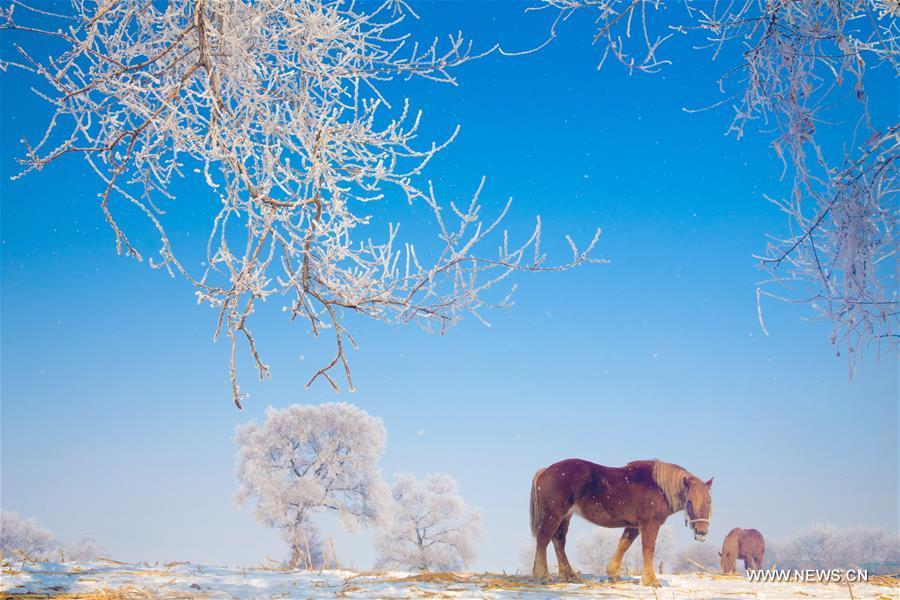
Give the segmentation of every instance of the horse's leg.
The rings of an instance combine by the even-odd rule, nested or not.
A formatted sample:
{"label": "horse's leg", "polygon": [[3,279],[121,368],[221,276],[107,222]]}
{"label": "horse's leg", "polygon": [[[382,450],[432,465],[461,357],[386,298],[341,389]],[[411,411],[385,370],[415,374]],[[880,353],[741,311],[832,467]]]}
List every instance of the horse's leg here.
{"label": "horse's leg", "polygon": [[623,533],[619,541],[615,552],[607,567],[607,577],[614,579],[619,578],[621,563],[624,555],[630,547],[639,534],[638,528],[630,527],[624,529]]}
{"label": "horse's leg", "polygon": [[548,544],[555,534],[560,526],[562,519],[560,515],[546,508],[545,507],[542,517],[541,523],[536,533],[536,549],[533,570],[533,577],[546,581],[549,577],[549,573],[546,553]]}
{"label": "horse's leg", "polygon": [[573,569],[569,562],[565,552],[565,546],[566,538],[571,518],[571,514],[563,519],[552,539],[557,559],[559,574],[563,579],[571,581],[577,581],[581,579],[579,574]]}
{"label": "horse's leg", "polygon": [[653,560],[656,540],[661,523],[654,521],[648,521],[640,524],[640,535],[642,542],[643,559],[642,568],[642,585],[658,587],[661,585],[654,572]]}

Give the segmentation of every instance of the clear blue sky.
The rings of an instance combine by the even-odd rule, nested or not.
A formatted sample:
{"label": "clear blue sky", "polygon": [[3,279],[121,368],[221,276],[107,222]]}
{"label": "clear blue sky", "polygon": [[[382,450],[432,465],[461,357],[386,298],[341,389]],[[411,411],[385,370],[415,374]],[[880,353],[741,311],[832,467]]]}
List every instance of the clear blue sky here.
{"label": "clear blue sky", "polygon": [[[786,222],[761,196],[786,191],[765,135],[753,134],[739,142],[723,135],[732,114],[728,108],[692,115],[681,110],[719,100],[714,79],[729,63],[712,64],[683,43],[667,50],[677,63],[659,75],[628,77],[614,65],[597,73],[590,18],[565,23],[558,40],[540,53],[512,59],[495,55],[460,69],[458,89],[420,81],[404,88],[424,113],[427,134],[439,139],[461,123],[460,138],[434,161],[429,172],[444,199],[465,198],[486,174],[485,202],[497,209],[509,194],[516,199],[508,227],[525,235],[535,213],[543,216],[547,249],[564,260],[563,234],[586,240],[597,225],[605,230],[597,253],[613,262],[566,273],[520,277],[516,307],[491,315],[492,329],[469,318],[441,339],[412,328],[360,322],[353,327],[362,348],[350,356],[359,392],[336,396],[323,384],[306,391],[303,384],[332,347],[288,322],[273,301],[257,314],[256,332],[272,371],[272,381],[259,385],[245,367],[244,385],[253,394],[239,413],[229,399],[226,344],[211,342],[215,313],[196,304],[188,284],[117,255],[97,202],[98,180],[75,157],[12,183],[20,137],[36,138],[47,114],[22,76],[2,75],[2,508],[34,516],[64,539],[92,535],[107,545],[115,558],[249,564],[286,554],[277,533],[255,524],[248,509],[235,509],[233,429],[271,406],[349,400],[383,419],[389,434],[384,473],[445,471],[458,479],[466,499],[484,509],[486,534],[476,568],[516,569],[522,544],[528,543],[527,500],[532,472],[562,458],[579,457],[610,465],[654,457],[679,463],[705,478],[715,475],[712,543],[734,526],[755,527],[775,538],[820,522],[898,529],[898,369],[896,356],[866,356],[852,382],[828,342],[829,327],[798,306],[766,303],[768,338],[757,325],[755,287],[763,277],[751,255],[764,249],[766,232],[781,233]],[[417,3],[422,20],[408,23],[422,34],[462,31],[483,46],[530,47],[543,40],[549,14],[523,14],[524,3]],[[213,198],[191,180],[164,218],[174,231],[204,239]],[[876,120],[896,118],[897,83],[876,74],[869,89]],[[345,536],[332,527],[341,556],[362,568],[373,557],[366,536]],[[412,235],[419,237],[429,226],[400,201],[386,209]],[[3,35],[3,53],[10,54],[13,36]],[[673,519],[679,542],[690,539]]]}

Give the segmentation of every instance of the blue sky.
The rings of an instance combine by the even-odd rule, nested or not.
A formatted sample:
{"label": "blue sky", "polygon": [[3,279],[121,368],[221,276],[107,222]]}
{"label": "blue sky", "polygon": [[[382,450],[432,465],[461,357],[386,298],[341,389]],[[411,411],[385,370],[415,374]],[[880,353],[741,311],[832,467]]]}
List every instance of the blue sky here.
{"label": "blue sky", "polygon": [[[755,527],[774,538],[819,522],[899,528],[898,371],[896,356],[868,353],[852,381],[828,341],[829,327],[798,306],[766,302],[767,338],[757,324],[755,288],[763,277],[751,255],[763,250],[766,233],[782,233],[786,222],[762,196],[783,194],[786,188],[765,134],[754,133],[739,142],[726,135],[730,108],[689,115],[681,109],[718,101],[714,79],[729,65],[727,55],[716,64],[681,43],[669,46],[675,65],[656,75],[627,76],[614,65],[597,72],[598,50],[590,46],[592,23],[584,17],[565,23],[557,40],[541,52],[513,59],[494,55],[459,69],[459,88],[414,81],[402,88],[424,112],[426,135],[441,139],[460,123],[459,139],[433,161],[428,174],[443,199],[464,199],[486,175],[485,202],[493,210],[514,196],[508,228],[525,236],[536,213],[543,217],[547,251],[564,261],[563,234],[586,241],[598,225],[604,230],[597,254],[612,262],[571,272],[521,276],[514,309],[490,314],[491,329],[470,318],[441,338],[410,328],[354,321],[361,349],[350,356],[358,392],[336,396],[323,383],[306,391],[303,384],[331,350],[330,340],[309,338],[304,327],[289,324],[274,301],[257,315],[256,331],[273,379],[260,385],[245,367],[243,384],[252,395],[241,413],[231,404],[225,343],[212,344],[215,313],[195,303],[190,285],[118,255],[97,203],[98,181],[78,158],[60,162],[22,180],[10,182],[23,135],[34,139],[48,114],[20,75],[2,76],[2,508],[35,517],[63,538],[93,535],[121,560],[165,560],[249,564],[286,554],[277,533],[254,523],[248,509],[235,508],[233,429],[272,406],[347,400],[384,419],[389,436],[384,473],[445,471],[458,479],[467,501],[484,508],[486,530],[476,568],[515,570],[522,545],[528,542],[527,497],[533,471],[560,459],[576,456],[613,466],[644,457],[678,462],[705,479],[715,475],[713,544],[734,526]],[[549,14],[523,13],[524,3],[417,3],[420,21],[408,21],[420,36],[459,29],[482,44],[524,49],[543,41]],[[178,237],[205,236],[212,199],[197,182],[187,181],[165,218]],[[876,72],[868,89],[876,121],[896,118],[897,82]],[[366,535],[347,535],[325,522],[344,560],[365,568],[373,559]],[[427,223],[400,201],[385,210],[415,238],[428,232]],[[690,540],[676,518],[672,524],[679,541]],[[3,53],[11,52],[12,36],[3,35]]]}

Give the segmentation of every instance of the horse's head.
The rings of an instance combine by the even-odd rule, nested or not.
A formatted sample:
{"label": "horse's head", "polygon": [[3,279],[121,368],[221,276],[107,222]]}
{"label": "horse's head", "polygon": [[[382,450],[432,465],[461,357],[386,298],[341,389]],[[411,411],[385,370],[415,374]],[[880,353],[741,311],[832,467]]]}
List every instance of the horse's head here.
{"label": "horse's head", "polygon": [[692,528],[695,540],[703,542],[706,538],[712,511],[712,504],[710,491],[714,479],[705,482],[695,477],[689,477],[684,479],[685,491],[685,500],[684,507],[686,524]]}

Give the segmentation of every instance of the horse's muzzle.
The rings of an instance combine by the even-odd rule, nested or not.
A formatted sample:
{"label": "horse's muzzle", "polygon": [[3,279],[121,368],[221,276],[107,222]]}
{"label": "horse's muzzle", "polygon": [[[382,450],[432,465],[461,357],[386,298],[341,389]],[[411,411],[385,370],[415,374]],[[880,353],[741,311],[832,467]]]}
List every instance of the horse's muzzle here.
{"label": "horse's muzzle", "polygon": [[697,541],[701,542],[705,542],[707,537],[707,533],[703,533],[695,532],[694,535],[694,539]]}

